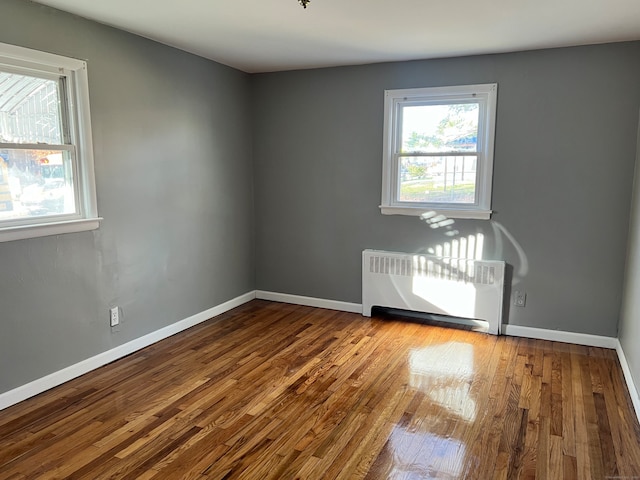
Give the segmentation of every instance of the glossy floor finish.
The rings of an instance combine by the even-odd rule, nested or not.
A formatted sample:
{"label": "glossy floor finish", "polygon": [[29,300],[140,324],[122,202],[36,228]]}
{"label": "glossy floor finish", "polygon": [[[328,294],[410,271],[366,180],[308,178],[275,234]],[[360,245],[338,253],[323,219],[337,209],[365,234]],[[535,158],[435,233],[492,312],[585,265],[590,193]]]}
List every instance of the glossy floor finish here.
{"label": "glossy floor finish", "polygon": [[556,343],[503,337],[400,321],[262,301],[255,301],[0,413],[0,479],[82,478],[87,479],[369,479],[627,479],[640,477],[640,432],[614,351]]}

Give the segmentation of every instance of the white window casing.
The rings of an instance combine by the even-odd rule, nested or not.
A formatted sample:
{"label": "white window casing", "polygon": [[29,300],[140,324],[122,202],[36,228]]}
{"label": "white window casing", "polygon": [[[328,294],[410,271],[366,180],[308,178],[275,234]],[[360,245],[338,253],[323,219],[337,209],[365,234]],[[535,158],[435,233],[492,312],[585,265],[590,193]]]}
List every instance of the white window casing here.
{"label": "white window casing", "polygon": [[[436,212],[451,218],[490,219],[491,213],[491,202],[497,92],[497,83],[487,84],[406,89],[385,91],[384,119],[383,158],[381,213],[419,216],[426,212]],[[444,150],[438,153],[403,151],[402,141],[404,108],[409,107],[461,105],[470,104],[477,105],[478,110],[476,146],[474,152],[450,151]],[[401,172],[400,159],[438,157],[448,162],[447,156],[453,158],[457,156],[469,156],[475,158],[474,171],[475,181],[473,199],[462,202],[452,201],[411,201],[400,198]],[[454,182],[456,173],[454,169]]]}
{"label": "white window casing", "polygon": [[[59,152],[69,159],[71,167],[74,205],[74,211],[59,213],[41,213],[37,215],[0,215],[0,241],[10,241],[28,238],[77,232],[97,229],[101,219],[98,215],[96,200],[95,178],[91,126],[87,65],[84,61],[7,44],[0,43],[0,73],[29,76],[58,82],[62,139],[58,145],[39,141],[31,143],[21,142],[13,143],[0,139],[0,151],[54,151]],[[7,191],[7,186],[0,184],[0,194]]]}

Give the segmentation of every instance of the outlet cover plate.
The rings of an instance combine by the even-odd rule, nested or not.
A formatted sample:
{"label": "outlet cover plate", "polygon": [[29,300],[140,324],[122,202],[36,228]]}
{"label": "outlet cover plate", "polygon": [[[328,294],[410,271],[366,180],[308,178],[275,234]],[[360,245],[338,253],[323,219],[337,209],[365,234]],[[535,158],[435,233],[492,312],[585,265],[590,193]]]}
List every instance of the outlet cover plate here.
{"label": "outlet cover plate", "polygon": [[110,310],[110,326],[113,327],[117,326],[120,323],[119,318],[119,308],[117,307],[112,307]]}
{"label": "outlet cover plate", "polygon": [[526,303],[526,293],[523,291],[515,291],[514,294],[514,306],[521,307],[525,307]]}

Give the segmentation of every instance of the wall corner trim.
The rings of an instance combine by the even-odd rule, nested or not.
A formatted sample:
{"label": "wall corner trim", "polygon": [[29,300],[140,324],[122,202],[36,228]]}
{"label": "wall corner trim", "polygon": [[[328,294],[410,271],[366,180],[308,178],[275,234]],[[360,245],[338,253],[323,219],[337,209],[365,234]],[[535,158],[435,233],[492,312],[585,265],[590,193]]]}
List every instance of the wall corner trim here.
{"label": "wall corner trim", "polygon": [[640,397],[633,378],[631,372],[630,368],[623,350],[621,343],[617,339],[617,344],[616,349],[623,373],[624,377],[635,411],[637,418],[640,423]]}
{"label": "wall corner trim", "polygon": [[4,409],[57,386],[155,343],[228,311],[256,298],[256,291],[251,291],[221,304],[133,340],[107,351],[94,356],[4,393],[0,394],[0,410]]}
{"label": "wall corner trim", "polygon": [[351,303],[347,302],[331,300],[288,294],[258,290],[256,292],[256,298],[259,299],[277,302],[308,306],[348,312],[362,314],[362,304]]}

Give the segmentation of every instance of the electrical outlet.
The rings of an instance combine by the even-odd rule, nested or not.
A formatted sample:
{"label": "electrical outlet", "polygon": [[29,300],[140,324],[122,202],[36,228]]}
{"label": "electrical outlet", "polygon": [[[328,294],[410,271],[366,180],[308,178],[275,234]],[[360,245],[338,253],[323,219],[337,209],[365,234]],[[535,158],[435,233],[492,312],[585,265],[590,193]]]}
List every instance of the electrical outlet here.
{"label": "electrical outlet", "polygon": [[117,326],[120,322],[119,313],[119,309],[116,305],[116,307],[112,307],[110,310],[110,326],[113,327]]}
{"label": "electrical outlet", "polygon": [[523,291],[515,291],[514,294],[514,306],[521,307],[525,307],[526,303],[526,293]]}

